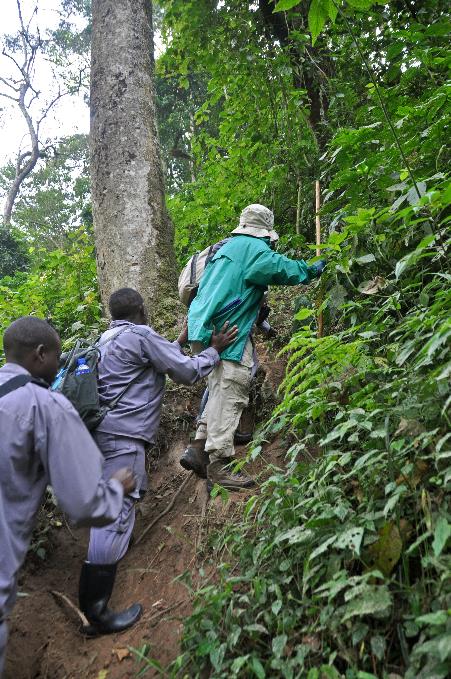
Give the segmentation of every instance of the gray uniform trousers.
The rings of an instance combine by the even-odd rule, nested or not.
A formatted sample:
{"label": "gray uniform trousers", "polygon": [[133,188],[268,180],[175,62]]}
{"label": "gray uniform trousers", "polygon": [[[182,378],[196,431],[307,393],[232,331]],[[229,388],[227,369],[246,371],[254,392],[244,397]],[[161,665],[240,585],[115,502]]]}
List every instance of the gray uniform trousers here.
{"label": "gray uniform trousers", "polygon": [[127,552],[135,521],[135,504],[147,487],[147,477],[145,467],[145,442],[138,439],[101,432],[94,432],[94,438],[104,457],[103,478],[108,479],[119,469],[126,467],[131,469],[137,481],[136,489],[129,495],[124,496],[122,509],[116,521],[103,528],[91,528],[87,559],[92,564],[114,564],[124,557]]}

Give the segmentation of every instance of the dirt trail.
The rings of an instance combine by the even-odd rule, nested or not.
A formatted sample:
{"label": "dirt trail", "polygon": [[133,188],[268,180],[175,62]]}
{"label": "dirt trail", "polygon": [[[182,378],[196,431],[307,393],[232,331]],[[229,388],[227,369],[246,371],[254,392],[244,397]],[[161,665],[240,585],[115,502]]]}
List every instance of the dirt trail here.
{"label": "dirt trail", "polygon": [[[21,574],[19,581],[20,596],[12,616],[5,679],[125,679],[136,675],[137,666],[127,647],[140,648],[144,643],[151,646],[151,655],[164,665],[178,655],[183,619],[190,611],[189,595],[185,586],[175,578],[187,571],[196,576],[196,549],[206,526],[205,517],[208,501],[205,482],[193,476],[176,499],[173,508],[155,525],[138,545],[133,546],[119,566],[116,585],[111,604],[118,609],[139,600],[144,606],[144,615],[135,627],[120,634],[88,639],[79,634],[80,625],[75,613],[50,591],[55,590],[69,597],[72,602],[77,603],[78,576],[80,567],[86,553],[88,530],[70,530],[64,526],[55,533],[55,547],[46,561],[38,566],[29,563]],[[199,397],[188,390],[167,406],[172,412],[176,434],[172,443],[154,464],[150,476],[150,489],[139,510],[134,535],[137,539],[146,526],[165,509],[188,475],[177,462],[188,438],[186,423],[193,420]],[[267,374],[265,389],[272,393],[282,377],[282,365],[270,358],[264,349],[258,352]],[[264,457],[280,464],[280,448],[275,445],[268,447]],[[231,495],[230,502],[244,501],[250,493]],[[168,431],[167,422],[162,431]]]}

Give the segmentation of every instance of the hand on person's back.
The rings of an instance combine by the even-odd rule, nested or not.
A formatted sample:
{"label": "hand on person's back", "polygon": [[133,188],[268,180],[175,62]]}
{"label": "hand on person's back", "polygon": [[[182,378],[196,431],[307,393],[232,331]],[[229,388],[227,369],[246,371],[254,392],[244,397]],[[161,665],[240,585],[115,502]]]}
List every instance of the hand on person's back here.
{"label": "hand on person's back", "polygon": [[211,340],[211,346],[217,350],[219,354],[220,353],[236,340],[238,332],[238,327],[235,325],[229,329],[229,323],[230,322],[226,321],[219,332],[214,329]]}

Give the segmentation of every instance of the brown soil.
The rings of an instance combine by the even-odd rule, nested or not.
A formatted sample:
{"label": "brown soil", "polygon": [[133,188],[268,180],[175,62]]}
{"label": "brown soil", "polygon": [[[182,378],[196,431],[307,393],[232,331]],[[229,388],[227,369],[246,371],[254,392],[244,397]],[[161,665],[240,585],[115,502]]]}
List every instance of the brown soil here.
{"label": "brown soil", "polygon": [[[144,607],[144,615],[135,627],[120,634],[87,639],[80,633],[80,622],[75,611],[51,591],[63,593],[76,605],[79,570],[86,553],[88,534],[86,530],[70,530],[64,525],[52,534],[54,546],[45,562],[37,566],[33,561],[28,562],[20,575],[18,600],[11,619],[5,679],[123,679],[135,676],[138,666],[129,647],[140,648],[145,644],[151,646],[150,655],[164,666],[178,655],[184,617],[190,612],[190,598],[188,590],[177,578],[188,570],[196,583],[199,564],[197,553],[200,544],[211,527],[239,509],[237,505],[248,498],[251,493],[232,493],[225,508],[218,499],[208,503],[205,482],[193,476],[176,499],[174,506],[149,532],[139,544],[132,547],[120,565],[111,607],[122,608],[138,600]],[[167,507],[187,475],[177,462],[188,438],[188,431],[197,407],[199,391],[172,389],[167,396],[158,459],[153,461],[150,476],[150,491],[140,504],[134,535],[137,539],[145,527]],[[272,396],[284,369],[263,350],[259,354],[268,376],[264,386],[267,393]],[[266,448],[261,459],[252,466],[251,472],[259,472],[270,462],[280,465],[283,449],[275,442]],[[163,432],[172,432],[172,444],[168,446]],[[152,671],[145,676],[158,676]]]}

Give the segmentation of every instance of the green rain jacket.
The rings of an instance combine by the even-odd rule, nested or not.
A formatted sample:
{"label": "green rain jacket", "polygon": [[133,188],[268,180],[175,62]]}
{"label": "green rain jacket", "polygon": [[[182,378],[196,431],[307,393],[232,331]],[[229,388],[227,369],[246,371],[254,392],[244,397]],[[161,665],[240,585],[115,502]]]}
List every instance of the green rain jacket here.
{"label": "green rain jacket", "polygon": [[201,341],[206,347],[210,344],[213,327],[220,329],[226,320],[231,326],[236,324],[239,329],[237,339],[221,353],[221,359],[240,362],[248,338],[258,315],[260,303],[268,285],[295,285],[308,282],[317,277],[316,268],[307,265],[303,260],[292,260],[271,250],[268,239],[236,234],[216,254],[206,267],[202,276],[198,292],[189,309],[188,320],[188,334],[190,342]]}

